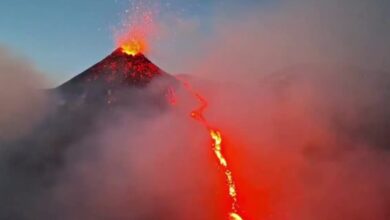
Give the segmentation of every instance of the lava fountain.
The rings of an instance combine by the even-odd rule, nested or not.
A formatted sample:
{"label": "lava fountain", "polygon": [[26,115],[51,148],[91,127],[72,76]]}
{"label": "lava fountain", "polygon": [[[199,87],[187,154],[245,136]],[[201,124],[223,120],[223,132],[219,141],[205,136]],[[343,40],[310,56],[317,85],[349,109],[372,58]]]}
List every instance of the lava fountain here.
{"label": "lava fountain", "polygon": [[144,53],[146,50],[146,43],[142,40],[144,39],[132,39],[130,40],[129,40],[121,46],[122,52],[128,55],[130,55],[134,56],[140,53]]}
{"label": "lava fountain", "polygon": [[145,54],[149,50],[147,42],[156,30],[156,26],[154,20],[154,15],[153,11],[147,10],[139,11],[135,11],[133,15],[124,21],[122,29],[115,33],[115,40],[116,46],[121,48],[123,53],[129,55],[134,56],[138,54]]}

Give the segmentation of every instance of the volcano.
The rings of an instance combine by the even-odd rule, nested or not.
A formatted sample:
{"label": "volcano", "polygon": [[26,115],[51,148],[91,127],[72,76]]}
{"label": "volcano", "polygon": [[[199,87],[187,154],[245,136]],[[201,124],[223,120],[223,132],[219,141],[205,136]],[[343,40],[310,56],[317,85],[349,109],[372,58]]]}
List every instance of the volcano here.
{"label": "volcano", "polygon": [[99,62],[60,86],[56,89],[58,93],[62,95],[65,102],[70,102],[73,106],[76,102],[80,103],[103,102],[107,104],[123,103],[129,99],[131,93],[136,93],[153,81],[159,81],[159,87],[163,90],[167,89],[168,84],[175,84],[175,78],[165,72],[140,53],[135,55],[130,55],[122,50],[122,48],[118,48],[108,56]]}
{"label": "volcano", "polygon": [[99,62],[59,87],[61,89],[66,89],[73,86],[75,84],[79,85],[92,84],[104,84],[110,86],[143,86],[150,82],[155,77],[167,74],[149,60],[142,54],[133,55],[129,55],[123,52],[121,48],[118,48],[111,54]]}
{"label": "volcano", "polygon": [[[32,218],[24,216],[25,210],[34,209],[34,201],[40,200],[40,196],[49,188],[56,186],[57,182],[57,175],[66,169],[66,155],[74,149],[81,150],[94,146],[82,142],[89,137],[98,137],[101,124],[110,124],[114,127],[123,120],[123,113],[136,117],[138,121],[158,116],[170,106],[167,100],[167,93],[169,89],[178,85],[175,78],[162,70],[141,54],[132,55],[124,53],[121,49],[116,49],[113,53],[75,77],[56,88],[46,91],[49,95],[48,106],[50,106],[49,111],[41,121],[27,134],[13,141],[0,141],[0,146],[8,149],[6,158],[2,158],[0,172],[7,177],[7,181],[0,182],[0,194],[7,203],[0,206],[0,219],[32,219]],[[53,219],[46,216],[41,216],[34,219]]]}
{"label": "volcano", "polygon": [[125,112],[129,114],[134,114],[138,117],[150,118],[159,115],[169,107],[169,103],[167,99],[170,89],[175,88],[178,84],[176,78],[167,73],[154,64],[142,54],[131,55],[118,48],[108,56],[83,72],[56,88],[52,94],[52,99],[56,104],[54,109],[48,120],[44,124],[45,130],[49,126],[51,130],[60,129],[59,133],[60,140],[56,139],[56,143],[64,143],[77,142],[83,137],[94,131],[97,119],[108,121],[114,124],[116,119],[121,117],[117,112]]}

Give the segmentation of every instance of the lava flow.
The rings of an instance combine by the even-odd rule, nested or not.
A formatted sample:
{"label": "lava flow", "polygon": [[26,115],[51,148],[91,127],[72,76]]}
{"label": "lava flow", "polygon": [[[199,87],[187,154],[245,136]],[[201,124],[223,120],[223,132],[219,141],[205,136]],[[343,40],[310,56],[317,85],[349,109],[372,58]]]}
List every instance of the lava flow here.
{"label": "lava flow", "polygon": [[238,202],[236,186],[233,176],[233,174],[228,165],[228,161],[224,155],[222,147],[223,147],[222,143],[223,139],[221,132],[217,129],[213,128],[208,122],[204,116],[204,112],[208,106],[207,102],[203,96],[193,90],[189,83],[183,81],[184,87],[200,102],[200,106],[191,112],[191,117],[201,123],[208,131],[210,135],[212,141],[212,148],[216,157],[217,157],[219,164],[224,171],[225,176],[229,191],[228,191],[231,202],[231,209],[229,213],[229,220],[240,220],[244,219],[237,213],[239,212],[238,207]]}
{"label": "lava flow", "polygon": [[[233,174],[228,165],[228,162],[223,153],[222,147],[222,141],[223,139],[220,131],[209,125],[203,114],[208,105],[205,99],[199,94],[193,90],[187,82],[183,82],[184,86],[201,104],[198,108],[191,112],[191,117],[200,122],[209,132],[211,140],[213,141],[212,146],[214,153],[218,160],[220,165],[223,169],[228,187],[228,193],[231,200],[231,207],[229,213],[229,220],[242,220],[243,218],[239,215],[237,194],[236,185],[234,181]],[[130,27],[119,33],[116,39],[117,46],[121,48],[122,53],[132,56],[136,56],[143,53],[148,49],[147,47],[146,40],[151,34],[154,31],[155,27],[153,20],[153,13],[149,11],[137,11],[136,16],[135,23],[130,22]],[[176,105],[176,100],[172,97],[173,89],[168,89],[167,97],[169,102],[173,105]]]}

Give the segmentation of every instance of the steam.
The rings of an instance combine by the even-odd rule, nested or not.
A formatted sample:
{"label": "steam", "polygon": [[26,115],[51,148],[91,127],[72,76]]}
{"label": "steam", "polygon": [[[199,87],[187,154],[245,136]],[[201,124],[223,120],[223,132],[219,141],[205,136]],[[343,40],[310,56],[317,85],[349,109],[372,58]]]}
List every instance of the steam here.
{"label": "steam", "polygon": [[[279,2],[250,9],[231,3],[217,11],[212,33],[207,37],[198,34],[201,23],[195,19],[176,21],[174,15],[169,15],[158,25],[163,34],[153,45],[152,56],[168,70],[189,73],[188,79],[209,102],[207,118],[223,132],[227,157],[236,176],[240,208],[247,219],[302,219],[312,220],[371,219],[384,220],[389,218],[390,178],[388,172],[389,162],[390,107],[387,103],[390,89],[390,54],[389,3],[380,0],[368,1],[320,1],[297,0]],[[53,122],[51,116],[60,102],[54,98],[49,100],[35,89],[43,86],[40,74],[23,61],[9,56],[8,52],[0,51],[0,104],[0,143],[8,152],[1,153],[0,186],[0,219],[58,219],[63,220],[94,219],[224,219],[224,196],[227,190],[212,154],[207,131],[188,116],[197,102],[184,90],[177,88],[178,105],[165,110],[151,109],[143,97],[154,96],[160,85],[157,80],[135,95],[141,107],[121,108],[115,114],[97,113],[97,109],[90,109],[91,121],[60,115]],[[174,38],[169,34],[173,29],[177,30]],[[53,141],[52,137],[59,137],[59,141]],[[174,45],[187,45],[179,48]]]}

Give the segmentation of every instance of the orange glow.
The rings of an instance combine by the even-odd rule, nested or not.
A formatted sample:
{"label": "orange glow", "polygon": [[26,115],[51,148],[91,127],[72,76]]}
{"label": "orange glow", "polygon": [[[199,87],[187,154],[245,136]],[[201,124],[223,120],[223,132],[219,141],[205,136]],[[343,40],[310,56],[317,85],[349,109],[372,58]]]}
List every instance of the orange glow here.
{"label": "orange glow", "polygon": [[135,39],[135,38],[127,41],[121,45],[122,52],[128,55],[134,56],[141,53],[145,53],[147,48],[146,43],[143,39]]}
{"label": "orange glow", "polygon": [[236,213],[230,213],[229,218],[230,216],[230,220],[243,220],[241,216]]}
{"label": "orange glow", "polygon": [[214,153],[216,156],[220,164],[224,169],[224,172],[225,176],[228,186],[229,191],[228,191],[230,199],[232,200],[231,207],[232,212],[229,215],[231,220],[238,220],[242,219],[241,216],[236,213],[237,211],[237,200],[238,202],[237,195],[236,186],[234,181],[232,172],[228,167],[227,159],[225,157],[222,152],[222,137],[220,132],[210,128],[209,127],[210,135],[213,141],[213,145],[212,143]]}
{"label": "orange glow", "polygon": [[191,117],[200,122],[209,131],[210,137],[212,141],[212,149],[217,159],[219,164],[222,168],[224,172],[227,185],[228,189],[228,195],[231,200],[231,209],[228,215],[229,220],[243,220],[243,218],[238,214],[239,210],[238,205],[238,195],[232,171],[230,170],[228,165],[228,161],[223,153],[223,139],[222,135],[220,131],[212,128],[204,116],[203,113],[206,109],[208,105],[206,99],[199,94],[193,91],[190,85],[186,82],[184,82],[184,85],[193,96],[200,102],[200,106],[191,112]]}
{"label": "orange glow", "polygon": [[140,2],[141,5],[135,5],[128,17],[124,19],[122,23],[122,27],[114,33],[115,40],[116,46],[122,49],[122,52],[128,55],[135,56],[135,55],[148,52],[148,43],[151,38],[156,34],[156,26],[154,20],[154,12],[148,9],[146,4],[144,5]]}

